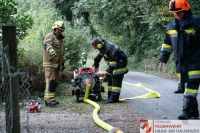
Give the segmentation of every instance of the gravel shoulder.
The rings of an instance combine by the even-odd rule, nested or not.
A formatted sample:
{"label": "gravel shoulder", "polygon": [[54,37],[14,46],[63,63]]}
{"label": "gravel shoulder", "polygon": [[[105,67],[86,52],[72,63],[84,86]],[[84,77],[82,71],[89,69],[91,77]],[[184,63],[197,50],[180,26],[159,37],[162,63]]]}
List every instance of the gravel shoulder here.
{"label": "gravel shoulder", "polygon": [[[73,100],[73,96],[69,95],[58,97],[61,102],[57,107],[46,107],[42,104],[43,109],[41,113],[26,113],[22,108],[20,112],[21,130],[22,133],[95,133],[101,133],[108,132],[103,129],[95,124],[92,117],[92,112],[94,108],[90,105],[85,103],[77,103]],[[101,108],[99,113],[99,117],[104,121],[109,124],[120,129],[126,133],[139,133],[139,121],[142,117],[137,114],[130,109],[127,102],[123,102],[112,104],[106,104],[104,99],[103,101],[99,102]],[[0,132],[5,133],[5,115],[3,111],[0,111]]]}

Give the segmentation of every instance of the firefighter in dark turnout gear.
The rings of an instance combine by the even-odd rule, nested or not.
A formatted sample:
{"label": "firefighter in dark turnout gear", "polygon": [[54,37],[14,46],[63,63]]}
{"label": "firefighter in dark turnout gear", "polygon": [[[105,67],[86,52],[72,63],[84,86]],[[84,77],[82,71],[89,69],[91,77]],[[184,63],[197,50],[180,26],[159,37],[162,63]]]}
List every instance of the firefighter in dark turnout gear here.
{"label": "firefighter in dark turnout gear", "polygon": [[169,4],[169,10],[174,13],[174,18],[169,24],[167,27],[166,31],[166,35],[161,50],[159,66],[158,67],[162,70],[163,65],[166,63],[169,58],[170,54],[174,51],[175,59],[177,63],[177,68],[181,75],[181,77],[184,81],[186,83],[185,90],[183,98],[183,105],[182,114],[178,116],[178,119],[185,119],[198,118],[199,116],[198,104],[197,99],[198,90],[200,82],[200,18],[197,16],[192,15],[192,13],[190,9],[190,6],[187,0],[171,0]]}
{"label": "firefighter in dark turnout gear", "polygon": [[53,24],[52,29],[54,31],[46,35],[43,43],[44,47],[43,52],[43,66],[45,73],[45,78],[46,86],[44,95],[45,103],[46,106],[53,106],[59,104],[59,102],[55,100],[55,95],[56,89],[58,85],[58,78],[59,72],[63,70],[64,66],[64,58],[63,60],[64,52],[64,43],[63,41],[64,37],[62,33],[64,30],[64,22],[62,21],[57,21]]}
{"label": "firefighter in dark turnout gear", "polygon": [[107,60],[108,66],[108,67],[106,70],[107,74],[106,75],[106,79],[108,79],[108,103],[114,103],[119,101],[120,91],[121,91],[122,83],[124,75],[125,74],[128,72],[127,61],[127,57],[125,53],[118,47],[110,42],[106,40],[103,40],[99,38],[96,38],[91,41],[91,46],[99,51],[99,54],[95,57],[94,62],[94,66],[97,70],[99,68],[99,64],[102,58],[104,58],[106,62]]}

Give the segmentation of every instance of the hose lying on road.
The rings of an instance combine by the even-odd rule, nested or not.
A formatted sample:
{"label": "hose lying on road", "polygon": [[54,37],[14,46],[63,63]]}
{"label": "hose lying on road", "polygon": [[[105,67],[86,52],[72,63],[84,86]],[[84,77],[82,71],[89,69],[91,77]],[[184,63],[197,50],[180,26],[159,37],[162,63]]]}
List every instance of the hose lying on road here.
{"label": "hose lying on road", "polygon": [[[102,128],[110,133],[123,133],[122,131],[106,123],[100,119],[98,115],[100,108],[100,106],[95,102],[89,99],[88,100],[89,94],[89,90],[91,86],[91,84],[92,83],[88,82],[86,84],[86,89],[83,102],[90,104],[96,108],[93,111],[93,119],[96,124]],[[149,91],[150,92],[140,96],[138,96],[127,98],[119,99],[120,101],[136,99],[145,98],[159,98],[160,96],[161,95],[157,92],[146,87],[141,83],[136,84],[132,84],[125,82],[124,83],[126,84],[135,86],[141,88],[145,89]]]}
{"label": "hose lying on road", "polygon": [[93,110],[93,119],[96,124],[102,128],[110,133],[123,133],[122,131],[106,123],[100,119],[98,115],[100,108],[100,106],[95,102],[89,99],[88,100],[89,94],[89,90],[91,86],[92,85],[88,82],[87,84],[86,82],[86,89],[84,97],[84,100],[82,100],[86,103],[90,104],[96,108]]}
{"label": "hose lying on road", "polygon": [[139,96],[138,96],[127,98],[121,98],[118,100],[122,101],[129,100],[138,99],[153,98],[160,98],[160,96],[161,96],[159,92],[152,90],[146,87],[141,83],[133,84],[126,82],[122,82],[128,85],[134,86],[140,88],[142,88],[150,92],[147,93]]}

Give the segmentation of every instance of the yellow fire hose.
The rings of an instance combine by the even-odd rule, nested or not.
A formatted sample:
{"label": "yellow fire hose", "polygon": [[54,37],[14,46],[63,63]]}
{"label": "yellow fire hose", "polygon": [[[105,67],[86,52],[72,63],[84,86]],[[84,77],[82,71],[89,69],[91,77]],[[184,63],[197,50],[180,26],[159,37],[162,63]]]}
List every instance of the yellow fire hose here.
{"label": "yellow fire hose", "polygon": [[138,99],[153,98],[160,98],[160,93],[159,93],[156,91],[150,89],[146,87],[141,83],[133,84],[125,82],[123,82],[123,83],[133,86],[145,89],[150,92],[147,93],[139,96],[138,96],[127,98],[122,98],[118,100],[122,101],[129,100]]}
{"label": "yellow fire hose", "polygon": [[[102,128],[110,133],[123,133],[122,131],[106,123],[99,118],[98,115],[100,108],[100,106],[95,102],[89,99],[88,100],[89,94],[89,90],[91,86],[91,83],[87,82],[86,85],[86,89],[83,101],[86,103],[90,104],[94,107],[96,108],[93,111],[93,119],[96,124]],[[125,82],[123,82],[123,83],[134,86],[148,90],[149,92],[145,94],[138,96],[128,98],[124,98],[118,99],[121,101],[136,99],[153,98],[160,98],[160,94],[157,92],[146,87],[141,83],[136,84],[132,84]]]}
{"label": "yellow fire hose", "polygon": [[86,89],[83,101],[86,103],[90,104],[96,108],[93,110],[93,119],[96,124],[102,128],[110,133],[123,133],[122,131],[106,123],[100,119],[98,115],[100,108],[100,106],[95,102],[89,99],[88,100],[89,94],[89,90],[91,86],[91,83],[87,82],[89,83],[86,83]]}

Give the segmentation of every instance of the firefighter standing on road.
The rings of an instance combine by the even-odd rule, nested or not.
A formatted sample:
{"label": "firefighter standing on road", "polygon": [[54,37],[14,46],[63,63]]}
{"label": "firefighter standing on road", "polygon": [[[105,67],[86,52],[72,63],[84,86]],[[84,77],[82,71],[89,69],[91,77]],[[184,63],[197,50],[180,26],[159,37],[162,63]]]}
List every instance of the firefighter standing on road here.
{"label": "firefighter standing on road", "polygon": [[190,6],[187,0],[171,0],[169,4],[169,9],[172,13],[173,11],[174,18],[169,24],[167,27],[166,31],[166,35],[163,43],[162,46],[160,57],[159,69],[162,70],[162,68],[169,58],[170,54],[174,51],[175,59],[177,63],[177,68],[181,75],[181,77],[184,81],[186,83],[185,90],[183,98],[183,105],[182,114],[178,116],[178,119],[185,119],[198,118],[199,116],[198,104],[197,100],[197,96],[200,80],[200,18],[196,16],[192,15],[192,13],[190,9]]}
{"label": "firefighter standing on road", "polygon": [[45,105],[47,106],[51,106],[59,104],[59,102],[55,100],[55,92],[58,84],[57,80],[58,80],[59,71],[63,70],[64,66],[64,62],[63,58],[64,54],[64,45],[63,41],[64,37],[62,34],[65,28],[64,29],[64,25],[63,21],[57,21],[52,25],[53,32],[50,33],[46,35],[46,36],[43,43],[44,47],[43,58],[43,65],[45,73],[45,79],[46,85],[44,97],[45,99]]}
{"label": "firefighter standing on road", "polygon": [[124,74],[128,72],[127,63],[127,57],[125,53],[119,48],[117,46],[106,40],[103,40],[99,38],[96,38],[91,41],[91,44],[93,48],[98,50],[99,52],[99,54],[95,57],[94,62],[94,66],[97,70],[99,68],[99,64],[103,56],[108,63],[108,68],[106,69],[108,80],[108,103],[114,103],[119,101],[119,98],[123,80]]}

